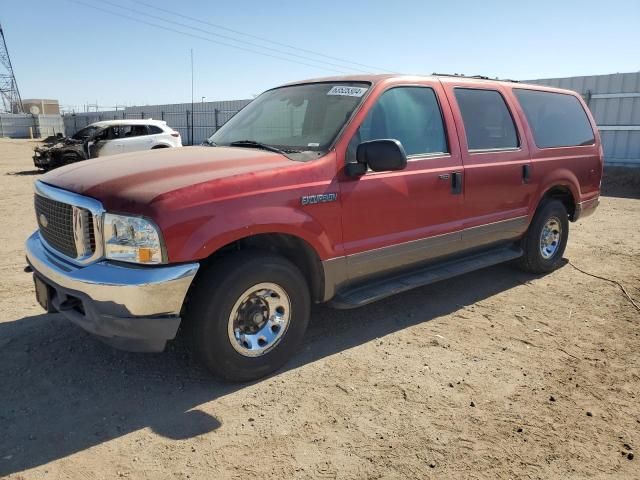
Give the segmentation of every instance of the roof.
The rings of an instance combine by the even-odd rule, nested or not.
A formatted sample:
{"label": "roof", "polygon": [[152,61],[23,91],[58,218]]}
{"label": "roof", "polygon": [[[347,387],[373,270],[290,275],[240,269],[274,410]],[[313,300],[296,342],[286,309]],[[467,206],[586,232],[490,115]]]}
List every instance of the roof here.
{"label": "roof", "polygon": [[120,120],[116,120],[100,121],[92,123],[91,125],[96,126],[105,126],[103,127],[122,125],[154,125],[165,126],[167,121],[148,119],[122,119]]}
{"label": "roof", "polygon": [[496,83],[513,85],[522,88],[529,88],[539,90],[551,91],[575,94],[573,91],[534,84],[521,83],[515,80],[492,78],[481,76],[468,76],[456,74],[441,74],[435,73],[431,75],[382,74],[375,74],[336,76],[324,77],[292,82],[286,84],[281,86],[290,86],[308,83],[335,82],[367,82],[373,84],[379,83],[386,80],[397,80],[409,82],[417,82],[427,80],[439,80],[444,83],[460,82],[471,85],[476,84]]}

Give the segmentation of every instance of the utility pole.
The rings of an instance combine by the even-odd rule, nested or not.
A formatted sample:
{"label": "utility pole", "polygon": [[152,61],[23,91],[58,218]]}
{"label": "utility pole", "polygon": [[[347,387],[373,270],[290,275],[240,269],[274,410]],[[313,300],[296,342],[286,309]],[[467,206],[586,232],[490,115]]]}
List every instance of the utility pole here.
{"label": "utility pole", "polygon": [[193,50],[191,47],[191,142],[192,146],[195,142],[194,139],[194,75]]}
{"label": "utility pole", "polygon": [[0,24],[0,95],[5,111],[12,113],[23,113],[23,108],[22,101],[7,48],[4,32]]}

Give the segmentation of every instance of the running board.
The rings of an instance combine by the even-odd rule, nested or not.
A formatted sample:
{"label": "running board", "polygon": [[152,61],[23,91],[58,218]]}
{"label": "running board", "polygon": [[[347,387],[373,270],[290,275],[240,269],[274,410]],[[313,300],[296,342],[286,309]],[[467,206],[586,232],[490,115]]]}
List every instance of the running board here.
{"label": "running board", "polygon": [[460,275],[521,257],[523,253],[521,248],[513,246],[495,248],[464,257],[451,260],[397,275],[373,281],[373,282],[347,289],[337,294],[329,303],[332,307],[340,309],[349,309],[359,307],[385,298],[406,291]]}

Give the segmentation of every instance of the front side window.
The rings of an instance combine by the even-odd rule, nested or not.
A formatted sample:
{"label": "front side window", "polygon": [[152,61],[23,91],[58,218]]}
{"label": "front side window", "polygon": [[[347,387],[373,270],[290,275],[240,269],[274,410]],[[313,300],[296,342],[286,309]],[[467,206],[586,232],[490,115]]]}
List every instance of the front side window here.
{"label": "front side window", "polygon": [[94,136],[102,127],[92,126],[88,126],[84,128],[75,133],[72,137],[73,139],[78,140],[85,140]]}
{"label": "front side window", "polygon": [[[221,146],[233,146],[234,142],[254,142],[281,149],[287,153],[318,152],[327,150],[361,101],[369,87],[369,83],[359,82],[333,82],[327,83],[308,84],[277,88],[263,93],[238,113],[209,138],[209,143]],[[307,159],[302,157],[294,159]]]}
{"label": "front side window", "polygon": [[463,120],[469,151],[478,150],[512,149],[519,147],[519,142],[515,124],[502,95],[498,91],[481,89],[455,88],[455,95]]}
{"label": "front side window", "polygon": [[379,139],[395,139],[401,142],[408,156],[415,155],[444,153],[448,152],[446,137],[441,113],[435,92],[431,88],[423,87],[395,87],[384,92],[369,112],[349,144],[348,161],[355,161],[355,151],[359,143]]}
{"label": "front side window", "polygon": [[513,90],[524,112],[531,129],[537,147],[542,148],[591,145],[595,142],[594,133],[586,113],[577,98],[571,95],[558,93],[520,89]]}

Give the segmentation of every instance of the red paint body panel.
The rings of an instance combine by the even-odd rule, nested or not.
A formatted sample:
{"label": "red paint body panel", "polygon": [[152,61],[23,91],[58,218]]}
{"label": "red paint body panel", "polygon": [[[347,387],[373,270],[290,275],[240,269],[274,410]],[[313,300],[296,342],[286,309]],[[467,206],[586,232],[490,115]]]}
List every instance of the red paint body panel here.
{"label": "red paint body panel", "polygon": [[[455,129],[446,129],[450,153],[443,156],[410,156],[405,170],[394,172],[370,172],[359,178],[350,178],[340,171],[340,183],[342,204],[344,247],[347,255],[432,236],[456,231],[461,228],[463,201],[463,195],[451,195],[451,185],[449,179],[440,179],[439,175],[447,175],[454,171],[462,171],[461,154]],[[445,123],[453,123],[453,117],[443,94],[442,86],[438,80],[421,77],[404,77],[400,79],[391,77],[377,83],[360,111],[342,137],[336,148],[338,155],[338,166],[344,165],[348,143],[376,101],[386,90],[401,85],[419,86],[432,88],[438,97]]]}
{"label": "red paint body panel", "polygon": [[[312,246],[322,260],[358,253],[507,219],[524,216],[532,217],[541,197],[552,187],[567,186],[577,203],[598,197],[602,168],[600,141],[595,123],[581,99],[595,133],[596,143],[590,146],[538,149],[512,89],[525,87],[514,83],[441,77],[384,76],[340,77],[334,80],[370,81],[372,85],[360,106],[326,155],[308,162],[297,162],[275,153],[246,148],[194,147],[128,154],[81,162],[55,170],[44,177],[43,182],[100,200],[108,211],[149,216],[161,227],[170,262],[184,262],[202,259],[235,240],[261,233],[285,233],[299,237]],[[411,157],[405,170],[394,172],[370,172],[357,179],[344,174],[345,155],[349,140],[383,91],[397,85],[418,85],[433,88],[441,105],[451,154],[435,157]],[[469,153],[467,148],[463,124],[453,91],[456,86],[497,89],[506,100],[519,132],[520,149],[512,151]],[[336,192],[339,201],[302,206],[301,196]],[[451,184],[439,177],[452,172],[463,172],[464,183],[461,195],[451,195]],[[527,184],[522,180],[522,167],[530,164],[531,178]],[[567,93],[566,91],[536,86],[525,86],[533,89]]]}

